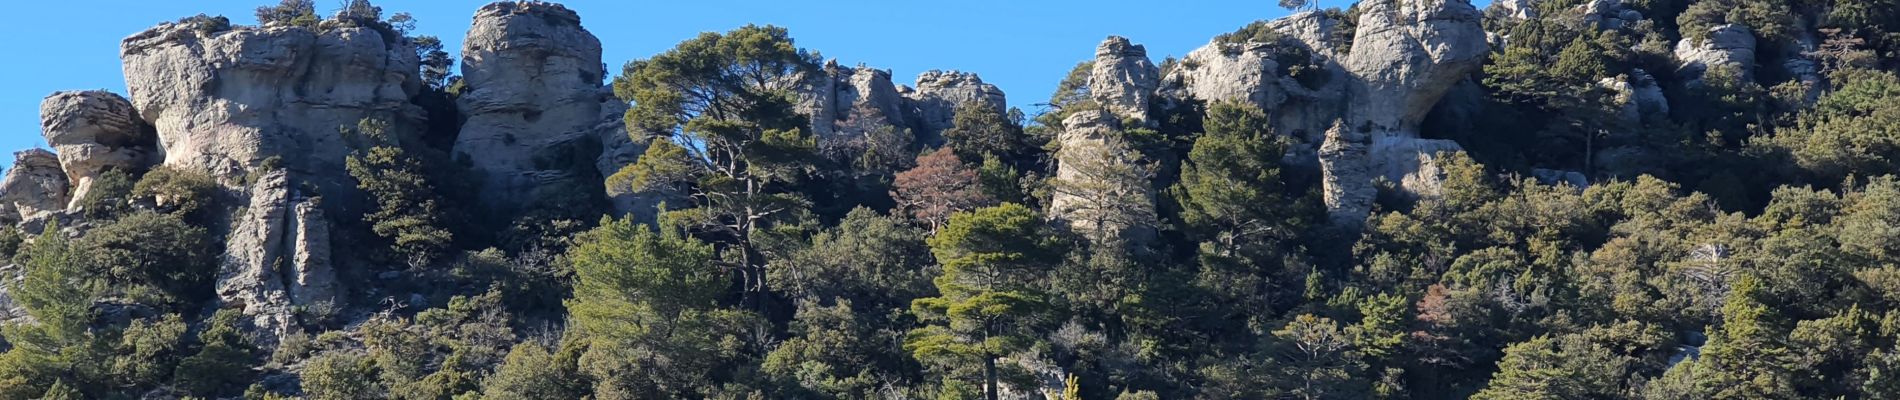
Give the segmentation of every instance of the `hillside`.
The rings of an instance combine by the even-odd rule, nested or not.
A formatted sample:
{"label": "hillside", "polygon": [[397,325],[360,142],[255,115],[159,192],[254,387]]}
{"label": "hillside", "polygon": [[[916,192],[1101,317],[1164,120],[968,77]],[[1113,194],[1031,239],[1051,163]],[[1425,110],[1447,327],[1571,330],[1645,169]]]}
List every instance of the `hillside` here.
{"label": "hillside", "polygon": [[413,17],[356,0],[325,16],[308,0],[259,6],[254,26],[204,14],[157,24],[120,42],[127,93],[72,91],[49,94],[39,110],[48,150],[19,151],[0,188],[0,399],[651,399],[1697,399],[1900,399],[1900,51],[1900,3],[1871,0],[1498,0],[1481,11],[1465,0],[1369,0],[1338,10],[1283,0],[1293,15],[1240,27],[1179,58],[1153,59],[1137,38],[1109,36],[1034,110],[1017,109],[976,71],[930,71],[902,81],[884,69],[823,59],[783,27],[751,25],[707,33],[640,60],[607,60],[578,12],[544,1],[501,1],[478,8],[458,51],[413,31]]}

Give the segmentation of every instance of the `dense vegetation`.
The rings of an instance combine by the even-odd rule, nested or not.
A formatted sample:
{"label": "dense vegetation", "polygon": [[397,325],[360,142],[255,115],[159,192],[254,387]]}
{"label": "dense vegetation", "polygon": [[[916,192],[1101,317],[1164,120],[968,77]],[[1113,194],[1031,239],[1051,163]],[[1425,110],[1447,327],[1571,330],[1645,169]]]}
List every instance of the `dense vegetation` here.
{"label": "dense vegetation", "polygon": [[[1076,183],[1053,180],[1052,139],[1065,114],[1091,108],[1084,62],[1036,116],[961,106],[941,148],[927,148],[885,128],[855,140],[815,136],[781,81],[819,68],[816,53],[797,47],[786,29],[758,25],[699,35],[661,54],[627,63],[611,87],[629,104],[628,131],[648,148],[639,161],[607,179],[608,191],[669,198],[652,219],[605,216],[595,203],[549,199],[546,210],[507,222],[472,219],[456,205],[472,204],[438,138],[397,138],[378,120],[344,131],[360,148],[346,160],[370,207],[361,220],[339,221],[338,240],[370,264],[340,271],[351,290],[417,294],[401,301],[298,312],[308,330],[274,343],[259,343],[240,310],[215,308],[218,237],[205,229],[223,216],[228,189],[201,173],[168,168],[104,174],[82,200],[84,235],[0,229],[0,253],[25,272],[7,291],[33,318],[0,329],[0,399],[58,398],[569,399],[861,399],[866,398],[1257,399],[1466,398],[1489,399],[1900,399],[1900,135],[1900,3],[1882,0],[1783,2],[1776,0],[1630,1],[1647,19],[1607,30],[1579,20],[1576,1],[1543,0],[1534,19],[1488,15],[1486,28],[1509,37],[1474,77],[1483,124],[1432,117],[1426,135],[1457,139],[1470,153],[1444,154],[1441,194],[1383,204],[1360,233],[1327,229],[1316,185],[1284,160],[1294,140],[1273,131],[1269,111],[1228,101],[1162,111],[1123,131],[1147,166],[1101,173],[1097,184],[1152,186],[1155,207],[1133,207],[1111,197],[1089,217],[1155,225],[1154,239],[1139,243],[1049,222],[1050,193]],[[1749,26],[1768,58],[1813,36],[1821,88],[1767,67],[1750,76],[1717,67],[1693,80],[1674,74],[1671,45],[1727,23]],[[1641,73],[1669,91],[1670,111],[1631,120],[1600,81]],[[447,55],[434,38],[414,38],[433,97],[444,102],[456,93]],[[339,18],[405,35],[414,20],[354,0]],[[315,28],[325,23],[307,0],[259,8],[259,21]],[[1529,178],[1532,168],[1578,171],[1594,179],[1587,188]],[[1284,41],[1262,23],[1219,38],[1223,43]],[[228,19],[190,18],[208,30],[230,29]],[[1608,148],[1642,158],[1605,158]]]}

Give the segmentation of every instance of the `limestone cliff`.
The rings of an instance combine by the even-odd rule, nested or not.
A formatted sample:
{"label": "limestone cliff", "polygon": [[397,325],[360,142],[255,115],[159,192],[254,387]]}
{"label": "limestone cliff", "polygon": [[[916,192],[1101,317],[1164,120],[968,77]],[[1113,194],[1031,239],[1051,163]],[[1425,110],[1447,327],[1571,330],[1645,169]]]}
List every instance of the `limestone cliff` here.
{"label": "limestone cliff", "polygon": [[412,45],[402,37],[386,36],[387,32],[334,18],[313,29],[299,26],[237,27],[216,32],[191,23],[166,23],[124,39],[121,52],[129,97],[138,115],[155,129],[167,165],[204,172],[233,187],[270,160],[286,168],[295,180],[312,182],[338,206],[352,206],[357,190],[343,163],[354,147],[338,129],[357,126],[364,119],[384,119],[400,132],[414,129],[422,123],[420,109],[408,100],[419,91],[419,62]]}
{"label": "limestone cliff", "polygon": [[[462,72],[466,88],[459,98],[459,106],[466,119],[454,146],[455,158],[474,169],[482,183],[483,201],[502,211],[528,205],[547,191],[569,191],[598,184],[600,177],[612,174],[641,152],[619,127],[625,105],[603,88],[604,72],[599,39],[582,27],[579,15],[561,5],[534,1],[511,1],[488,4],[478,11],[464,41]],[[631,208],[631,199],[620,199],[616,203]]]}
{"label": "limestone cliff", "polygon": [[977,74],[958,71],[941,71],[933,70],[922,73],[917,77],[914,88],[899,87],[899,93],[904,97],[907,116],[920,143],[928,145],[941,145],[941,132],[952,127],[957,109],[965,104],[973,104],[991,109],[999,114],[1006,114],[1008,107],[1006,96],[999,88],[982,80]]}

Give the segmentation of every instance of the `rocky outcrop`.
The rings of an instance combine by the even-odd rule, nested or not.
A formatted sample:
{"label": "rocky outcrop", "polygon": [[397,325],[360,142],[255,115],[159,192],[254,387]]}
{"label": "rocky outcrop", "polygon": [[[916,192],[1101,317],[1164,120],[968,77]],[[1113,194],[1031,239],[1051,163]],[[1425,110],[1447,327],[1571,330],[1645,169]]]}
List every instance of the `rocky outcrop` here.
{"label": "rocky outcrop", "polygon": [[932,70],[919,75],[913,88],[899,88],[899,93],[903,96],[908,114],[907,119],[913,124],[913,131],[922,145],[941,145],[941,132],[952,127],[957,109],[965,104],[973,104],[991,109],[999,114],[1006,114],[1008,105],[1005,94],[996,86],[983,82],[977,74],[958,71],[942,71]]}
{"label": "rocky outcrop", "polygon": [[55,151],[72,187],[72,199],[82,199],[97,176],[109,170],[133,171],[147,166],[156,156],[155,139],[134,111],[130,101],[119,95],[104,91],[69,91],[54,93],[41,102],[41,120],[42,134]]}
{"label": "rocky outcrop", "polygon": [[[1327,146],[1331,146],[1335,135],[1350,145],[1338,151],[1321,151],[1320,161],[1326,174],[1326,192],[1330,218],[1336,225],[1351,226],[1363,222],[1377,189],[1356,182],[1383,178],[1397,183],[1410,196],[1431,196],[1437,193],[1434,160],[1439,153],[1460,149],[1455,142],[1418,138],[1418,124],[1447,91],[1480,66],[1489,48],[1479,12],[1464,0],[1424,0],[1416,1],[1383,1],[1364,3],[1350,55],[1342,62],[1349,75],[1346,112],[1341,134],[1328,136]],[[1364,143],[1366,152],[1351,151],[1360,143]]]}
{"label": "rocky outcrop", "polygon": [[1150,105],[1160,79],[1158,67],[1149,60],[1144,46],[1131,43],[1126,37],[1110,36],[1098,45],[1088,81],[1089,92],[1092,98],[1104,108],[1120,117],[1146,120]]}
{"label": "rocky outcrop", "polygon": [[1747,26],[1731,24],[1711,28],[1704,39],[1685,38],[1676,44],[1675,54],[1681,65],[1677,72],[1678,76],[1691,80],[1691,84],[1699,83],[1700,78],[1708,69],[1718,67],[1732,67],[1741,73],[1743,79],[1752,79],[1756,60],[1756,40],[1751,30]]}
{"label": "rocky outcrop", "polygon": [[1538,13],[1536,7],[1536,2],[1529,0],[1498,0],[1493,2],[1485,11],[1489,14],[1499,17],[1520,20],[1528,20],[1538,18]]}
{"label": "rocky outcrop", "polygon": [[1666,117],[1670,109],[1664,92],[1654,77],[1640,69],[1632,69],[1627,76],[1605,78],[1598,82],[1599,86],[1605,88],[1614,94],[1613,103],[1617,108],[1623,123],[1633,125],[1641,122],[1647,118],[1661,118]]}
{"label": "rocky outcrop", "polygon": [[1319,12],[1298,13],[1260,26],[1278,38],[1271,43],[1221,38],[1188,54],[1162,81],[1159,92],[1168,104],[1237,100],[1250,102],[1272,113],[1275,131],[1296,138],[1291,149],[1295,166],[1316,153],[1329,212],[1340,225],[1355,225],[1364,219],[1382,179],[1413,196],[1428,196],[1436,194],[1435,161],[1438,153],[1460,149],[1455,142],[1419,138],[1419,124],[1444,95],[1481,65],[1490,45],[1481,25],[1482,14],[1464,0],[1364,1],[1347,54],[1334,45],[1343,35],[1333,31],[1340,23]]}
{"label": "rocky outcrop", "polygon": [[577,13],[559,5],[535,1],[513,1],[488,4],[479,10],[464,42],[462,70],[466,88],[458,102],[466,120],[454,146],[455,157],[480,175],[485,205],[498,210],[510,210],[529,205],[548,193],[596,186],[601,176],[612,173],[630,153],[637,157],[637,149],[606,131],[619,124],[623,114],[610,114],[624,109],[608,103],[621,103],[602,90],[603,69],[599,39],[582,27]]}
{"label": "rocky outcrop", "polygon": [[237,186],[267,163],[280,165],[300,180],[312,183],[336,205],[355,205],[358,191],[343,164],[355,146],[339,130],[369,119],[385,120],[398,135],[421,124],[421,111],[408,100],[419,91],[418,57],[408,40],[349,18],[328,19],[315,28],[280,25],[211,31],[192,23],[166,23],[124,39],[120,48],[130,100],[137,114],[155,129],[166,164],[208,173],[228,186]]}
{"label": "rocky outcrop", "polygon": [[1156,228],[1154,194],[1147,168],[1141,161],[1141,155],[1131,147],[1122,136],[1119,115],[1097,109],[1076,112],[1066,118],[1057,139],[1060,147],[1056,154],[1057,170],[1049,207],[1051,217],[1064,222],[1071,230],[1099,243],[1111,239],[1119,239],[1131,244],[1144,243],[1154,238]]}
{"label": "rocky outcrop", "polygon": [[900,129],[907,126],[904,112],[906,108],[905,98],[892,81],[890,72],[865,66],[845,67],[832,60],[818,70],[801,74],[794,86],[794,90],[799,96],[797,110],[810,116],[813,132],[822,137],[831,137],[861,135],[871,129]]}
{"label": "rocky outcrop", "polygon": [[50,152],[40,148],[16,152],[12,170],[8,170],[0,184],[0,202],[11,206],[15,210],[12,215],[0,216],[0,220],[31,221],[45,219],[66,208],[71,198],[68,177],[62,170],[58,157]]}
{"label": "rocky outcrop", "polygon": [[249,202],[232,221],[226,252],[222,256],[216,288],[219,297],[227,306],[239,309],[251,317],[263,334],[262,340],[271,343],[299,330],[297,312],[330,309],[340,306],[335,271],[332,265],[329,223],[317,201],[294,187],[286,170],[265,171],[251,188]]}
{"label": "rocky outcrop", "polygon": [[1627,7],[1622,0],[1592,0],[1580,6],[1577,9],[1584,22],[1600,29],[1611,30],[1629,27],[1644,19],[1640,11]]}
{"label": "rocky outcrop", "polygon": [[[1339,24],[1321,12],[1303,12],[1265,23],[1263,28],[1278,33],[1281,39],[1270,43],[1247,41],[1236,42],[1217,40],[1186,55],[1161,81],[1159,93],[1166,103],[1175,104],[1186,102],[1241,101],[1252,103],[1273,113],[1275,131],[1297,138],[1296,149],[1310,150],[1310,146],[1297,142],[1316,143],[1322,140],[1321,133],[1339,118],[1345,94],[1346,72],[1335,63],[1336,53],[1330,44],[1338,39],[1331,31]],[[1282,61],[1295,61],[1284,54],[1308,54],[1307,65],[1281,65]],[[1302,68],[1303,79],[1294,77],[1291,72],[1294,67]]]}

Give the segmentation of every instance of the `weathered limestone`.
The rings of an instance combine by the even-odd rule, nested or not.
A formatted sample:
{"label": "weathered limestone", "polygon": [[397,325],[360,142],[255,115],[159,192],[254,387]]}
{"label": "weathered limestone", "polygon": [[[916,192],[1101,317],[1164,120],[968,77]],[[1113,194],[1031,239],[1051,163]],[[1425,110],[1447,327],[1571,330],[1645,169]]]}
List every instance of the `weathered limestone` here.
{"label": "weathered limestone", "polygon": [[1677,72],[1679,76],[1691,80],[1691,84],[1699,84],[1700,78],[1708,69],[1720,66],[1736,68],[1742,75],[1742,79],[1752,79],[1755,68],[1756,50],[1757,42],[1752,32],[1747,26],[1731,24],[1711,28],[1704,40],[1698,40],[1686,38],[1676,43],[1675,55],[1682,65]]}
{"label": "weathered limestone", "polygon": [[1088,83],[1091,97],[1103,107],[1119,117],[1146,121],[1151,102],[1160,79],[1158,67],[1149,60],[1144,46],[1131,43],[1126,37],[1110,36],[1098,45]]}
{"label": "weathered limestone", "polygon": [[344,167],[346,157],[356,145],[338,129],[357,126],[362,119],[379,119],[390,123],[396,134],[419,125],[421,110],[408,100],[419,91],[418,59],[411,43],[348,20],[329,19],[316,29],[292,26],[240,27],[214,32],[186,23],[166,23],[124,39],[121,52],[130,100],[138,115],[155,129],[167,165],[205,172],[229,186],[236,186],[271,160],[302,180],[315,184],[336,205],[354,205],[358,190]]}
{"label": "weathered limestone", "polygon": [[97,176],[111,169],[130,171],[144,168],[155,155],[154,142],[143,121],[138,118],[129,100],[116,94],[97,90],[57,92],[45,98],[41,105],[42,134],[55,151],[72,187],[72,199],[82,199]]}
{"label": "weathered limestone", "polygon": [[1098,242],[1113,238],[1136,244],[1152,240],[1156,233],[1154,194],[1148,169],[1140,161],[1141,156],[1121,136],[1121,124],[1117,115],[1100,109],[1075,112],[1063,121],[1063,130],[1057,137],[1060,147],[1056,154],[1057,170],[1049,207],[1051,217],[1065,222],[1070,229]]}
{"label": "weathered limestone", "polygon": [[941,132],[952,127],[957,108],[966,104],[974,104],[991,109],[999,114],[1006,114],[1008,105],[1005,94],[995,86],[984,82],[976,74],[957,71],[943,71],[931,70],[918,75],[914,89],[898,88],[905,101],[907,115],[919,142],[926,145],[939,145],[942,141]]}
{"label": "weathered limestone", "polygon": [[[619,103],[602,92],[603,67],[599,40],[580,25],[579,15],[560,5],[535,1],[509,1],[489,4],[479,10],[464,42],[462,72],[467,88],[458,101],[466,120],[454,146],[454,157],[468,164],[480,177],[485,205],[504,211],[530,205],[549,191],[570,191],[596,185],[607,166],[600,164],[609,139],[617,151],[631,150],[626,144],[602,133],[623,116],[602,114],[619,110],[606,102]],[[621,160],[626,154],[610,154],[603,157]]]}
{"label": "weathered limestone", "polygon": [[890,72],[865,66],[845,67],[832,60],[818,70],[800,76],[794,86],[794,91],[799,94],[797,110],[810,116],[813,132],[822,137],[831,137],[861,135],[868,130],[888,128],[897,129],[907,127],[905,115],[905,99],[891,80]]}
{"label": "weathered limestone", "polygon": [[264,335],[264,342],[273,342],[299,330],[296,313],[299,309],[318,310],[340,306],[335,271],[332,265],[328,220],[315,200],[292,185],[286,170],[265,171],[249,189],[249,203],[232,222],[227,248],[222,258],[216,289],[221,300],[250,316]]}
{"label": "weathered limestone", "polygon": [[1436,167],[1432,164],[1437,153],[1460,149],[1451,141],[1418,138],[1418,124],[1448,90],[1481,65],[1489,46],[1481,24],[1481,14],[1465,0],[1423,0],[1419,1],[1383,1],[1364,4],[1350,55],[1342,63],[1352,78],[1348,81],[1346,111],[1340,139],[1356,146],[1362,134],[1367,149],[1362,158],[1357,151],[1322,151],[1320,158],[1328,182],[1341,182],[1323,187],[1329,208],[1329,217],[1337,226],[1355,226],[1363,222],[1377,189],[1367,185],[1342,183],[1384,179],[1400,183],[1401,189],[1414,196],[1436,195]]}
{"label": "weathered limestone", "polygon": [[[1323,140],[1321,133],[1339,118],[1345,93],[1346,73],[1335,63],[1336,53],[1331,44],[1337,39],[1331,31],[1338,23],[1319,12],[1303,12],[1266,23],[1265,28],[1283,34],[1283,39],[1270,43],[1251,42],[1227,43],[1217,40],[1188,54],[1162,78],[1159,93],[1166,103],[1175,104],[1190,101],[1242,101],[1254,104],[1274,114],[1273,125],[1277,132],[1297,138],[1295,148],[1310,150],[1311,144]],[[1285,72],[1296,66],[1282,66],[1276,54],[1283,51],[1293,53],[1304,52],[1312,55],[1312,63],[1320,69],[1302,72],[1310,75],[1306,83]]]}
{"label": "weathered limestone", "polygon": [[12,215],[0,216],[0,220],[31,221],[45,219],[65,209],[70,200],[70,187],[66,173],[62,171],[58,157],[42,148],[16,152],[12,169],[6,171],[4,180],[0,180],[0,202],[12,207],[16,211]]}

